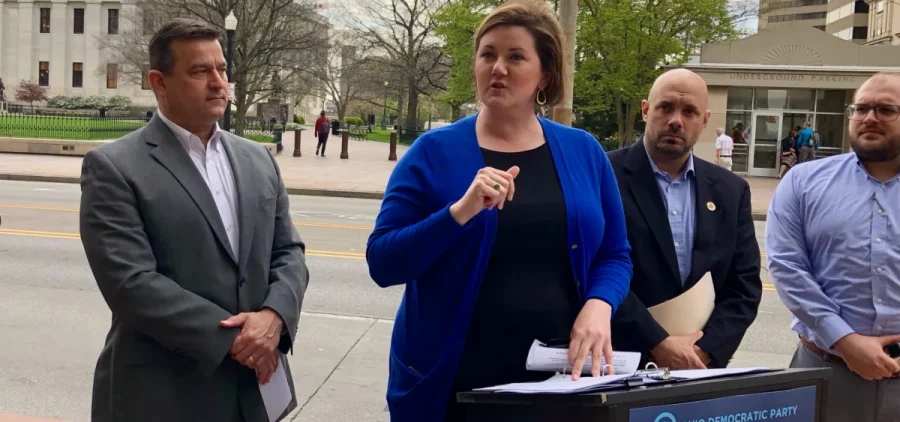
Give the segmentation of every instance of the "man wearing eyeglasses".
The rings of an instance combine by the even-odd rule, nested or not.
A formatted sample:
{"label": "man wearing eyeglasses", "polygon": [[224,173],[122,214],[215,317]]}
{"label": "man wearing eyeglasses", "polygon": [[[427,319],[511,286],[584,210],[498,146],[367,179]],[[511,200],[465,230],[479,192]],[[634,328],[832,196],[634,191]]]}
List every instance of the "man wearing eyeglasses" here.
{"label": "man wearing eyeglasses", "polygon": [[777,187],[767,217],[766,247],[769,270],[780,298],[795,317],[791,327],[799,334],[799,343],[790,367],[825,367],[833,369],[825,410],[830,420],[864,422],[897,421],[900,414],[900,363],[892,357],[890,347],[900,340],[900,180],[900,73],[884,73],[873,76],[860,87],[847,111],[850,141],[853,152],[818,160],[791,170]]}

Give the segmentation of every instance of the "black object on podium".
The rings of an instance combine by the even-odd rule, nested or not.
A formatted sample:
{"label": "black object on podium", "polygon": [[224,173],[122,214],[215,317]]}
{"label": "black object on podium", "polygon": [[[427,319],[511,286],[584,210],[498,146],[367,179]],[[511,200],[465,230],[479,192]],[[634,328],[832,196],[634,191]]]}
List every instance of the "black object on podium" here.
{"label": "black object on podium", "polygon": [[669,383],[589,393],[571,394],[525,394],[475,391],[457,393],[457,399],[465,409],[467,422],[497,422],[501,421],[532,422],[744,422],[755,421],[802,422],[824,422],[823,406],[827,397],[828,381],[831,375],[831,368],[817,369],[788,369],[719,378]]}

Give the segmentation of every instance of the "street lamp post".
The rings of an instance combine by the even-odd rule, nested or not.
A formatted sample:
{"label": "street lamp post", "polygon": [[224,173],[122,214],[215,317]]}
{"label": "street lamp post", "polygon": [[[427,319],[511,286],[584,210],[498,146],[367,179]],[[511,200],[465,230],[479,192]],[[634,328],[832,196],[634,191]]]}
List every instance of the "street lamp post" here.
{"label": "street lamp post", "polygon": [[232,80],[233,54],[233,44],[234,36],[237,25],[237,20],[232,10],[225,19],[226,39],[226,59],[227,67],[226,71],[229,87],[228,86],[229,94],[224,119],[225,131],[230,131],[231,127],[231,110],[234,84]]}
{"label": "street lamp post", "polygon": [[382,128],[386,130],[387,124],[387,110],[388,90],[389,82],[385,80],[384,84],[385,88],[385,96],[383,116],[382,124]]}

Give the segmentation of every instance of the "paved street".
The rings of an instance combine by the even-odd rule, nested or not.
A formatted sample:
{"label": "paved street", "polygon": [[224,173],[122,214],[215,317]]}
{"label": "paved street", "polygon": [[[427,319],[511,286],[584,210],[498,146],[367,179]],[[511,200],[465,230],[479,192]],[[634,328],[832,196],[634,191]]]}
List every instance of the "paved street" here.
{"label": "paved street", "polygon": [[[371,141],[348,140],[349,159],[340,159],[341,137],[331,135],[327,145],[327,157],[315,156],[316,143],[310,130],[304,130],[301,136],[301,157],[294,157],[294,132],[284,134],[284,151],[276,157],[286,186],[290,192],[301,194],[378,198],[382,194],[396,162],[388,160],[389,144]],[[82,156],[53,156],[49,155],[0,153],[0,180],[47,181],[77,183],[80,175]],[[757,218],[763,219],[779,179],[760,177],[745,177],[751,188],[752,209]],[[397,156],[401,158],[407,150],[407,146],[397,145]]]}
{"label": "paved street", "polygon": [[[4,315],[0,322],[0,422],[23,421],[18,414],[77,422],[89,420],[92,372],[110,322],[110,314],[90,274],[78,235],[79,185],[0,181],[0,307]],[[294,354],[290,358],[301,406],[293,421],[388,421],[384,400],[391,322],[403,291],[400,287],[380,289],[369,278],[364,257],[365,245],[380,204],[375,200],[295,196],[290,199],[295,223],[307,246],[311,278]],[[796,340],[789,330],[790,317],[773,290],[766,271],[762,271],[766,289],[759,317],[746,338],[732,366],[787,366]],[[762,244],[764,223],[757,223],[757,234]]]}

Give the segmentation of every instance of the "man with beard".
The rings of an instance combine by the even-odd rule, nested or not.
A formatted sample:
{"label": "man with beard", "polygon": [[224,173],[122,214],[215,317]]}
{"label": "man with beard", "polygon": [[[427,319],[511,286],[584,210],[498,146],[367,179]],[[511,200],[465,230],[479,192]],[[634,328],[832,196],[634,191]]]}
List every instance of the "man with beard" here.
{"label": "man with beard", "polygon": [[[672,369],[696,369],[727,366],[756,315],[761,298],[760,255],[751,214],[750,190],[747,182],[726,169],[693,156],[692,149],[709,120],[707,87],[703,79],[689,70],[677,69],[665,73],[654,82],[647,100],[642,102],[642,112],[646,125],[646,135],[632,146],[612,152],[609,156],[617,177],[623,201],[634,272],[629,295],[615,315],[612,324],[613,345],[616,350],[641,352],[644,359]],[[695,285],[707,272],[711,273],[716,297],[714,310],[702,330],[688,335],[670,335],[649,313],[648,308],[679,296]]]}
{"label": "man with beard", "polygon": [[766,249],[769,268],[779,296],[795,317],[791,327],[800,336],[790,367],[821,367],[833,369],[825,408],[830,420],[868,422],[897,421],[900,416],[900,364],[884,349],[900,341],[900,187],[900,73],[875,75],[862,84],[847,111],[850,141],[853,152],[822,159],[792,169],[777,187],[767,217]]}

